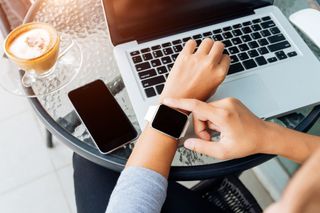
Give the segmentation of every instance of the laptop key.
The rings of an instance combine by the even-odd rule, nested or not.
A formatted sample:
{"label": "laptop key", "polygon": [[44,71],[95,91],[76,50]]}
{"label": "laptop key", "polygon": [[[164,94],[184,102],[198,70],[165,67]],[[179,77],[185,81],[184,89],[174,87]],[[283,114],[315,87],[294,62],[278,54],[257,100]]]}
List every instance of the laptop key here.
{"label": "laptop key", "polygon": [[171,44],[172,43],[168,42],[163,44],[162,45],[163,48],[168,47],[172,46],[171,45]]}
{"label": "laptop key", "polygon": [[207,32],[203,33],[204,38],[205,37],[208,37],[212,35],[212,32]]}
{"label": "laptop key", "polygon": [[175,61],[177,58],[179,54],[174,54],[171,56],[173,61]]}
{"label": "laptop key", "polygon": [[143,48],[145,49],[141,49],[141,53],[145,53],[150,52],[150,48]]}
{"label": "laptop key", "polygon": [[201,46],[200,45],[202,41],[203,40],[199,39],[197,41],[196,39],[197,46]]}
{"label": "laptop key", "polygon": [[173,67],[174,63],[172,63],[168,65],[167,66],[169,73]]}
{"label": "laptop key", "polygon": [[267,64],[267,63],[266,59],[262,56],[255,58],[255,60],[257,63],[257,64],[261,66]]}
{"label": "laptop key", "polygon": [[170,55],[174,52],[173,51],[171,47],[167,48],[166,47],[163,51],[165,55]]}
{"label": "laptop key", "polygon": [[287,55],[282,51],[278,51],[280,52],[276,52],[275,54],[279,60],[282,60],[287,58]]}
{"label": "laptop key", "polygon": [[237,29],[235,30],[233,30],[232,33],[234,36],[240,36],[244,34],[240,31],[242,30]]}
{"label": "laptop key", "polygon": [[232,27],[228,26],[229,27],[225,27],[224,26],[223,31],[228,31],[232,30]]}
{"label": "laptop key", "polygon": [[181,52],[183,48],[181,45],[176,45],[178,46],[174,46],[173,48],[175,52]]}
{"label": "laptop key", "polygon": [[234,63],[239,61],[239,60],[237,56],[235,55],[231,55],[233,56],[230,56],[231,61],[229,62]]}
{"label": "laptop key", "polygon": [[230,55],[227,49],[224,49],[223,54],[228,55]]}
{"label": "laptop key", "polygon": [[258,39],[258,43],[261,45],[259,46],[265,46],[269,44],[269,42],[264,38],[259,40]]}
{"label": "laptop key", "polygon": [[165,64],[171,63],[172,61],[170,57],[171,56],[168,56],[161,58],[162,63]]}
{"label": "laptop key", "polygon": [[228,50],[231,55],[239,53],[239,49],[238,48],[234,46],[235,47],[230,47]]}
{"label": "laptop key", "polygon": [[261,19],[257,18],[259,19],[255,19],[251,21],[254,23],[260,23],[261,21]]}
{"label": "laptop key", "polygon": [[221,29],[217,29],[212,31],[214,32],[212,33],[217,34],[222,33],[222,30]]}
{"label": "laptop key", "polygon": [[262,38],[259,32],[254,32],[256,33],[252,33],[251,36],[252,38],[256,40]]}
{"label": "laptop key", "polygon": [[146,89],[145,88],[145,93],[148,98],[152,97],[157,95],[153,87],[151,87]]}
{"label": "laptop key", "polygon": [[247,69],[251,69],[252,68],[257,67],[257,66],[256,62],[252,59],[250,59],[242,62],[243,66]]}
{"label": "laptop key", "polygon": [[202,37],[202,35],[200,34],[196,34],[198,35],[194,35],[192,38],[196,40],[197,39],[201,39]]}
{"label": "laptop key", "polygon": [[176,40],[172,42],[173,45],[177,45],[182,43],[182,41],[180,40]]}
{"label": "laptop key", "polygon": [[235,63],[230,65],[228,73],[228,75],[231,74],[237,73],[245,70],[241,63],[239,62],[240,63]]}
{"label": "laptop key", "polygon": [[161,47],[160,45],[156,45],[150,48],[153,50],[157,50],[162,48]]}
{"label": "laptop key", "polygon": [[133,57],[132,59],[135,64],[142,62],[142,60],[141,56],[138,55],[138,56]]}
{"label": "laptop key", "polygon": [[156,58],[162,57],[163,55],[162,51],[160,50],[155,51],[153,52],[153,56]]}
{"label": "laptop key", "polygon": [[238,57],[241,61],[249,59],[249,57],[247,53],[241,53],[237,55],[239,56]]}
{"label": "laptop key", "polygon": [[224,44],[227,49],[229,47],[232,46],[232,44],[230,40],[226,40],[221,42],[225,43]]}
{"label": "laptop key", "polygon": [[250,27],[245,27],[243,28],[242,29],[243,33],[246,34],[253,32],[252,31]]}
{"label": "laptop key", "polygon": [[233,37],[232,42],[234,45],[238,45],[242,43],[241,39],[237,37],[238,38],[234,38]]}
{"label": "laptop key", "polygon": [[272,58],[268,58],[267,60],[270,64],[271,63],[278,61],[279,60],[275,57],[270,57]]}
{"label": "laptop key", "polygon": [[138,51],[134,51],[130,53],[131,56],[135,56],[140,54],[140,52]]}
{"label": "laptop key", "polygon": [[248,52],[249,56],[252,58],[259,56],[259,53],[255,50],[251,50],[249,51]]}
{"label": "laptop key", "polygon": [[271,17],[269,16],[265,16],[267,17],[263,17],[262,20],[264,21],[271,20]]}
{"label": "laptop key", "polygon": [[216,41],[222,41],[223,39],[222,35],[220,34],[216,34],[218,35],[213,35],[213,37],[212,38]]}
{"label": "laptop key", "polygon": [[251,49],[254,49],[260,46],[258,44],[256,41],[252,41],[248,43],[248,44]]}
{"label": "laptop key", "polygon": [[264,29],[274,27],[275,25],[275,23],[271,20],[266,22],[261,23],[261,27]]}
{"label": "laptop key", "polygon": [[143,59],[146,61],[153,59],[152,55],[149,53],[147,53],[143,55]]}
{"label": "laptop key", "polygon": [[267,38],[270,43],[276,43],[281,41],[286,40],[284,36],[281,34],[276,34],[278,35],[271,36]]}
{"label": "laptop key", "polygon": [[248,26],[252,24],[252,22],[250,21],[248,21],[241,24],[244,26]]}
{"label": "laptop key", "polygon": [[236,24],[232,26],[234,29],[237,29],[242,27],[242,24]]}
{"label": "laptop key", "polygon": [[250,35],[245,35],[240,38],[245,42],[247,42],[252,41],[252,37],[251,39]]}
{"label": "laptop key", "polygon": [[142,81],[142,84],[144,88],[152,86],[166,82],[165,81],[165,80],[164,76],[160,75],[162,76],[159,76],[147,79]]}
{"label": "laptop key", "polygon": [[260,32],[263,37],[267,37],[271,35],[270,31],[268,29],[264,29],[266,30],[263,30]]}
{"label": "laptop key", "polygon": [[261,29],[260,25],[258,24],[254,24],[256,25],[252,25],[251,27],[253,31],[260,31]]}
{"label": "laptop key", "polygon": [[241,52],[249,50],[249,48],[247,44],[242,44],[238,46],[238,47]]}
{"label": "laptop key", "polygon": [[287,54],[290,58],[291,57],[297,56],[297,52],[293,51],[294,52],[290,52]]}
{"label": "laptop key", "polygon": [[270,31],[272,34],[276,34],[280,33],[280,31],[278,27],[274,27],[270,29]]}
{"label": "laptop key", "polygon": [[146,71],[140,72],[139,71],[139,76],[141,80],[152,77],[157,75],[156,71],[153,69],[151,69]]}
{"label": "laptop key", "polygon": [[191,39],[193,39],[191,37],[187,37],[182,39],[184,41],[182,42],[186,42],[190,40]]}
{"label": "laptop key", "polygon": [[222,34],[225,39],[229,39],[233,37],[233,35],[229,32],[224,33]]}
{"label": "laptop key", "polygon": [[135,65],[136,69],[138,72],[151,68],[150,63],[149,62],[145,62],[140,64]]}
{"label": "laptop key", "polygon": [[284,49],[291,47],[290,43],[287,41],[284,41],[274,44],[268,46],[268,49],[271,51],[269,52],[274,52]]}
{"label": "laptop key", "polygon": [[162,85],[157,85],[156,88],[158,94],[160,95],[162,92],[164,88],[164,84],[160,84]]}
{"label": "laptop key", "polygon": [[160,66],[162,67],[158,67],[157,70],[158,74],[163,74],[168,72],[167,68],[164,66]]}
{"label": "laptop key", "polygon": [[265,47],[260,47],[262,48],[258,48],[258,52],[262,55],[269,53],[268,49]]}
{"label": "laptop key", "polygon": [[156,60],[152,60],[151,63],[152,67],[156,67],[161,65],[161,63],[159,59],[154,59]]}

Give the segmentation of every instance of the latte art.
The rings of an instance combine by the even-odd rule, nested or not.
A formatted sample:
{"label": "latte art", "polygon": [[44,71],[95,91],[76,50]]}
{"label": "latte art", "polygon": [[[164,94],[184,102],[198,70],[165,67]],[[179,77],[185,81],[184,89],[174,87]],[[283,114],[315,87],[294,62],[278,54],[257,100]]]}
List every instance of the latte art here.
{"label": "latte art", "polygon": [[17,57],[23,59],[31,59],[36,58],[42,55],[50,49],[50,42],[51,44],[50,34],[47,30],[39,28],[35,28],[25,32],[21,34],[13,40],[9,48],[10,52]]}

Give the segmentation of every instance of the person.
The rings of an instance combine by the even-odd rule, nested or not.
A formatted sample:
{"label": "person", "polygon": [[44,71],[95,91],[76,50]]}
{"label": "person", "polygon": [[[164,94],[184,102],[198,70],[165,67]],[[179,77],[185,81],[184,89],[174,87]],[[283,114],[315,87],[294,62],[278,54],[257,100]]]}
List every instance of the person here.
{"label": "person", "polygon": [[[224,46],[221,42],[215,42],[210,39],[204,39],[196,51],[196,42],[192,40],[188,41],[176,61],[167,80],[165,87],[158,102],[187,113],[192,113],[194,125],[194,130],[198,138],[187,139],[183,145],[187,148],[222,160],[238,158],[258,153],[274,154],[281,155],[300,163],[304,163],[319,145],[319,138],[315,136],[299,133],[260,119],[248,110],[240,101],[233,98],[228,98],[210,103],[203,102],[214,93],[225,78],[229,68],[230,60],[229,56],[223,54]],[[155,130],[147,125],[140,136],[130,157],[121,175],[96,165],[76,155],[73,160],[74,168],[74,178],[76,198],[78,212],[140,212],[215,212],[215,208],[198,195],[176,183],[167,180],[173,158],[177,148],[177,141]],[[302,204],[296,205],[295,209],[289,208],[288,204],[294,196],[299,204],[295,190],[301,188],[301,192],[311,193],[312,186],[309,192],[300,181],[311,172],[309,167],[318,168],[315,159],[307,163],[308,168],[300,170],[302,174],[297,175],[285,193],[284,198],[288,197],[291,199],[284,199],[270,208],[269,212],[276,212],[283,207],[292,210],[287,212],[299,212],[294,210],[304,208],[304,204],[311,199],[306,199]],[[220,141],[211,141],[210,130],[220,131]],[[311,182],[318,185],[319,176],[317,173]]]}

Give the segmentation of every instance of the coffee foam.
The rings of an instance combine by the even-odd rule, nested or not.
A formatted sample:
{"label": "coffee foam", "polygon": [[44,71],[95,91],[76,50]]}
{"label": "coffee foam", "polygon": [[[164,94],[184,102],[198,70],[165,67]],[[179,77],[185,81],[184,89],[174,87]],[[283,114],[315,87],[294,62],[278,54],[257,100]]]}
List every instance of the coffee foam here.
{"label": "coffee foam", "polygon": [[19,58],[24,59],[32,59],[38,57],[42,55],[49,50],[50,46],[50,33],[45,29],[35,28],[37,29],[32,29],[22,33],[14,39],[9,48],[9,51],[14,55]]}

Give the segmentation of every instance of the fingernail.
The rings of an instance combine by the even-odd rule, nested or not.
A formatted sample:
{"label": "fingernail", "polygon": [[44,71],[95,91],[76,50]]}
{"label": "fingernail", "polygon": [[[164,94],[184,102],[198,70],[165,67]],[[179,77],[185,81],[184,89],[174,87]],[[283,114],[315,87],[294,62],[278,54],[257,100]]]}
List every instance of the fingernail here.
{"label": "fingernail", "polygon": [[194,148],[194,141],[190,139],[186,140],[184,143],[184,147],[191,150]]}

